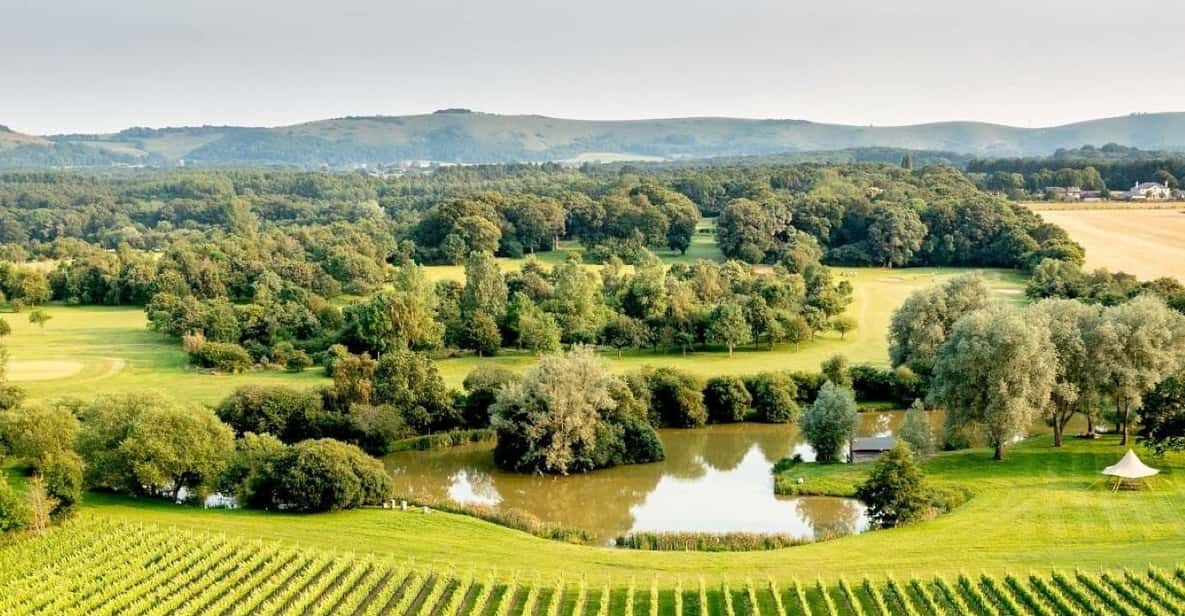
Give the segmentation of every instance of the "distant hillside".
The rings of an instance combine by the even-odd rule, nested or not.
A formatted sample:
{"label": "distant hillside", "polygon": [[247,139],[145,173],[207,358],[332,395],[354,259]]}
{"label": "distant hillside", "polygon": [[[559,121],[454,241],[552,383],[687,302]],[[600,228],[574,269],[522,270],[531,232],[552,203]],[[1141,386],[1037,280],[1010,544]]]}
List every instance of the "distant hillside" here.
{"label": "distant hillside", "polygon": [[24,146],[36,145],[57,152],[45,160],[79,158],[74,164],[139,163],[152,164],[254,165],[277,164],[311,167],[345,167],[413,160],[468,163],[524,161],[651,161],[881,148],[924,150],[982,157],[1051,155],[1059,149],[1106,143],[1156,150],[1185,150],[1185,113],[1142,114],[1034,129],[970,122],[950,122],[897,127],[866,127],[816,123],[800,120],[761,120],[722,118],[693,118],[620,121],[582,121],[531,115],[498,115],[452,109],[427,115],[347,117],[274,128],[214,126],[153,129],[134,128],[106,135],[57,135],[0,152],[0,166],[38,165],[36,153]]}
{"label": "distant hillside", "polygon": [[41,137],[16,132],[5,126],[0,124],[0,150],[9,149],[27,145],[46,145],[50,142]]}

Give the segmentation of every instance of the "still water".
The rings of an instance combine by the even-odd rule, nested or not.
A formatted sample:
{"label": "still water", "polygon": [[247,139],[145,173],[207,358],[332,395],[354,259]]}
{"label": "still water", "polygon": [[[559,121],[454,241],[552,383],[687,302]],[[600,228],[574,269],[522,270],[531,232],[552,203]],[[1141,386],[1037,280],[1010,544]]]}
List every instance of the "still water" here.
{"label": "still water", "polygon": [[[534,476],[501,471],[493,464],[491,443],[419,452],[404,452],[384,458],[394,475],[398,494],[525,510],[553,524],[592,530],[605,542],[632,531],[682,531],[783,533],[809,539],[819,535],[858,533],[869,528],[864,506],[854,499],[823,497],[777,497],[773,492],[772,464],[781,458],[799,454],[806,460],[813,460],[813,452],[792,425],[734,424],[687,430],[660,430],[667,459],[653,464],[622,466],[568,477]],[[901,412],[865,412],[861,413],[859,436],[890,435],[903,418]]]}

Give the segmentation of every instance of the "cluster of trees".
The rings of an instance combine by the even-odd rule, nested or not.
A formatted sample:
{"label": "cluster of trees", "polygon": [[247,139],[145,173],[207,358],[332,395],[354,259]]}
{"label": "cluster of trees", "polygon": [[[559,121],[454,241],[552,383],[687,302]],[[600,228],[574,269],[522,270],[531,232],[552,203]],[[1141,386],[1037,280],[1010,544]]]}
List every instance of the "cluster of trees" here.
{"label": "cluster of trees", "polygon": [[956,170],[934,167],[917,171],[887,167],[822,168],[781,178],[790,189],[758,191],[752,196],[735,199],[723,206],[716,225],[718,242],[727,256],[755,263],[783,263],[795,271],[800,263],[821,257],[827,263],[886,266],[931,265],[1026,267],[1034,265],[1042,254],[1060,251],[1073,244],[1060,228],[1044,223],[1030,211],[983,192]]}
{"label": "cluster of trees", "polygon": [[1007,444],[1041,417],[1053,427],[1055,444],[1060,446],[1069,420],[1079,413],[1087,419],[1090,431],[1103,420],[1112,419],[1125,444],[1131,429],[1139,423],[1139,412],[1144,396],[1185,367],[1185,317],[1169,308],[1158,298],[1147,293],[1125,303],[1108,306],[1051,298],[1023,308],[992,302],[983,281],[973,275],[956,278],[939,287],[914,293],[893,315],[890,331],[893,365],[905,365],[928,382],[929,399],[945,410],[948,434],[972,427],[980,428],[1000,460]]}
{"label": "cluster of trees", "polygon": [[422,267],[412,264],[397,269],[393,286],[345,309],[341,342],[353,350],[377,354],[399,348],[425,350],[445,347],[471,349],[489,356],[508,346],[546,352],[558,350],[562,344],[601,344],[620,349],[664,346],[686,352],[706,344],[716,344],[732,351],[738,345],[804,341],[829,328],[846,333],[856,325],[841,314],[850,302],[851,286],[846,280],[834,280],[829,269],[813,266],[800,275],[779,267],[764,274],[741,262],[677,264],[669,268],[654,259],[630,271],[615,257],[597,274],[584,267],[575,255],[550,270],[531,260],[519,272],[503,273],[490,253],[472,253],[466,261],[464,284],[451,281],[431,283]]}
{"label": "cluster of trees", "polygon": [[1071,187],[1076,186],[1084,189],[1106,191],[1108,187],[1124,190],[1139,182],[1156,181],[1178,189],[1180,178],[1185,178],[1185,156],[1175,153],[1144,151],[1111,143],[1100,147],[1088,146],[1072,150],[1060,150],[1050,157],[977,159],[969,162],[966,167],[969,176],[983,189],[1007,194],[1012,198],[1021,199],[1051,186]]}
{"label": "cluster of trees", "polygon": [[631,262],[636,261],[646,248],[665,248],[686,253],[700,218],[700,209],[684,194],[650,182],[625,179],[595,196],[565,188],[555,193],[511,193],[492,191],[447,200],[429,209],[410,231],[409,238],[415,242],[417,260],[426,263],[460,264],[473,252],[487,252],[514,258],[540,251],[554,250],[562,237],[580,240],[594,257],[620,256]]}
{"label": "cluster of trees", "polygon": [[1051,298],[1077,299],[1087,303],[1095,303],[1109,306],[1125,302],[1142,294],[1151,294],[1157,296],[1177,311],[1185,312],[1185,286],[1175,278],[1164,277],[1148,281],[1140,281],[1135,276],[1122,272],[1112,272],[1101,268],[1088,272],[1083,270],[1079,261],[1049,258],[1042,261],[1034,270],[1025,290],[1027,296],[1034,299]]}
{"label": "cluster of trees", "polygon": [[53,519],[68,514],[81,497],[83,487],[144,496],[200,501],[214,489],[238,496],[241,502],[252,507],[301,511],[328,511],[378,503],[391,495],[391,480],[381,463],[355,446],[332,439],[304,439],[288,445],[268,433],[245,433],[236,439],[236,433],[211,410],[200,405],[181,403],[158,394],[130,394],[100,397],[88,403],[72,400],[46,405],[30,405],[0,413],[0,435],[9,455],[29,467],[32,477],[29,504],[12,510],[5,503],[4,489],[0,489],[0,517],[9,529],[37,527],[37,519]]}

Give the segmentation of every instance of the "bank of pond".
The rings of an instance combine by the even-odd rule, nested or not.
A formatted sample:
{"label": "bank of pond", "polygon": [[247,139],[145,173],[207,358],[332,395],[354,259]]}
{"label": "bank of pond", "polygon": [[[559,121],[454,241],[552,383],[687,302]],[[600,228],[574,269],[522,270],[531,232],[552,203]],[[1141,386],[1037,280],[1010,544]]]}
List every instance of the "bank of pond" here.
{"label": "bank of pond", "polygon": [[[622,466],[565,476],[523,474],[502,470],[494,463],[494,443],[489,441],[418,451],[404,451],[386,456],[383,461],[394,477],[395,492],[399,498],[490,518],[505,516],[535,520],[554,538],[649,549],[711,549],[715,543],[766,549],[863,532],[871,527],[865,506],[853,498],[826,496],[782,496],[775,494],[772,466],[780,460],[796,457],[810,463],[815,454],[794,425],[745,423],[659,431],[666,457],[660,462]],[[903,419],[903,411],[869,410],[860,413],[858,436],[887,436],[893,434]],[[941,424],[941,413],[931,412],[932,421]]]}

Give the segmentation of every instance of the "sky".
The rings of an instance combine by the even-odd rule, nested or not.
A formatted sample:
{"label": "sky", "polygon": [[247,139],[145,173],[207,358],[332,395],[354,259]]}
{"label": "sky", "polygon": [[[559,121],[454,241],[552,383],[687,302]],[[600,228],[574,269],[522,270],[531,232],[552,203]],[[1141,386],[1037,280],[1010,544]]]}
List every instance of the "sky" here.
{"label": "sky", "polygon": [[1045,126],[1136,112],[1185,111],[1185,33],[1185,3],[1178,0],[1074,1],[1060,0],[994,0],[975,4],[954,0],[386,0],[0,0],[0,123],[27,133],[108,132],[128,127],[216,124],[274,126],[348,115],[405,115],[449,107],[587,119],[624,119],[695,116],[787,118],[860,125],[894,125],[951,120],[980,120],[1020,126]]}

